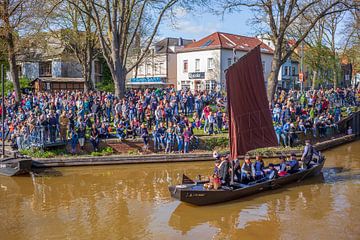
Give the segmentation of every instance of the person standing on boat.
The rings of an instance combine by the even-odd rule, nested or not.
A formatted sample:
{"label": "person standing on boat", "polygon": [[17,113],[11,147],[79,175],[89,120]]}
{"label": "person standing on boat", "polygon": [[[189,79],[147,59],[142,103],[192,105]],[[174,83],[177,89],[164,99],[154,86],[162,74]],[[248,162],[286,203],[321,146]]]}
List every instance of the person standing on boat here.
{"label": "person standing on boat", "polygon": [[310,140],[306,140],[305,143],[306,144],[302,155],[301,160],[303,163],[303,168],[306,169],[309,167],[310,162],[311,162],[313,157],[314,149],[310,142]]}
{"label": "person standing on boat", "polygon": [[251,161],[249,155],[246,155],[245,157],[245,161],[242,166],[241,169],[241,182],[247,182],[245,183],[252,181],[254,178],[255,180],[255,170],[254,166]]}
{"label": "person standing on boat", "polygon": [[225,184],[229,182],[229,163],[224,155],[223,157],[222,155],[221,160],[221,161],[218,167],[219,171],[219,175],[222,184]]}
{"label": "person standing on boat", "polygon": [[242,181],[241,180],[241,166],[240,161],[237,157],[234,161],[233,159],[233,173],[236,177],[238,182]]}

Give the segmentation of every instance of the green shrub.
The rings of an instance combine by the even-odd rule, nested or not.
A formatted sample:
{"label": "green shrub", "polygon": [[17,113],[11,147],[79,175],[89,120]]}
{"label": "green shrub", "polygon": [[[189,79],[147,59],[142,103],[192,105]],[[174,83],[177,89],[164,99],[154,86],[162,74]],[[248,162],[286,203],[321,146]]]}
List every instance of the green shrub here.
{"label": "green shrub", "polygon": [[105,156],[113,154],[113,149],[110,147],[106,147],[101,150],[102,151],[96,152],[91,152],[91,155],[94,156]]}
{"label": "green shrub", "polygon": [[66,151],[65,149],[61,149],[47,150],[45,151],[41,149],[35,148],[31,148],[29,149],[23,149],[19,151],[22,155],[26,155],[35,158],[52,158],[58,156],[64,156],[66,155]]}
{"label": "green shrub", "polygon": [[204,143],[203,141],[204,147],[205,149],[210,151],[222,149],[230,147],[229,146],[229,139],[226,137],[210,137],[212,138],[208,138],[204,139]]}

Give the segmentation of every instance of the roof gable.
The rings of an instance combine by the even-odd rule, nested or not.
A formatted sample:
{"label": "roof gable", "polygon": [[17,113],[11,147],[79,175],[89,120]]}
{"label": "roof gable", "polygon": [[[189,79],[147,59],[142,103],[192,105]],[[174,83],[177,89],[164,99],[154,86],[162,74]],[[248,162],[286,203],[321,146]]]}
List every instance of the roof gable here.
{"label": "roof gable", "polygon": [[211,49],[235,49],[239,51],[249,51],[254,48],[258,45],[260,45],[262,53],[266,53],[273,54],[273,50],[256,37],[251,37],[232,34],[220,32],[215,32],[210,35],[195,42],[191,43],[185,47],[182,51],[202,50]]}

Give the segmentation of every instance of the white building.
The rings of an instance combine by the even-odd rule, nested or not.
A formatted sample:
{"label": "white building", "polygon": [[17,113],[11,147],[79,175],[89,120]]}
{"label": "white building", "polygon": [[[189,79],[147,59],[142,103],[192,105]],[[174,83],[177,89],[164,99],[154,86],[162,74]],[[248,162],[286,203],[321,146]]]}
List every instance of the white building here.
{"label": "white building", "polygon": [[176,87],[177,79],[177,59],[176,54],[179,49],[181,49],[188,44],[192,43],[192,40],[188,40],[180,38],[165,38],[160,41],[155,43],[150,50],[148,55],[144,59],[133,71],[128,74],[126,86],[130,88],[161,87],[172,86]]}
{"label": "white building", "polygon": [[192,90],[216,90],[214,89],[222,90],[225,86],[225,70],[249,51],[258,45],[261,45],[261,55],[263,66],[265,82],[266,81],[271,69],[271,63],[273,56],[273,50],[255,37],[250,37],[218,32],[216,32],[198,41],[191,43],[182,49],[179,50],[177,54],[177,89],[188,88]]}

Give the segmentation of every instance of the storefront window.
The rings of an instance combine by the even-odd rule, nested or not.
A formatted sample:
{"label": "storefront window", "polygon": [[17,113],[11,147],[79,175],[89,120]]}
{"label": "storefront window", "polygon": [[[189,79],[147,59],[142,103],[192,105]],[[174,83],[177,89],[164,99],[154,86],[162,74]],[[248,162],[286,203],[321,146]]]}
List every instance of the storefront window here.
{"label": "storefront window", "polygon": [[216,81],[214,80],[208,80],[207,82],[206,80],[206,84],[205,86],[207,91],[214,91],[216,87]]}

